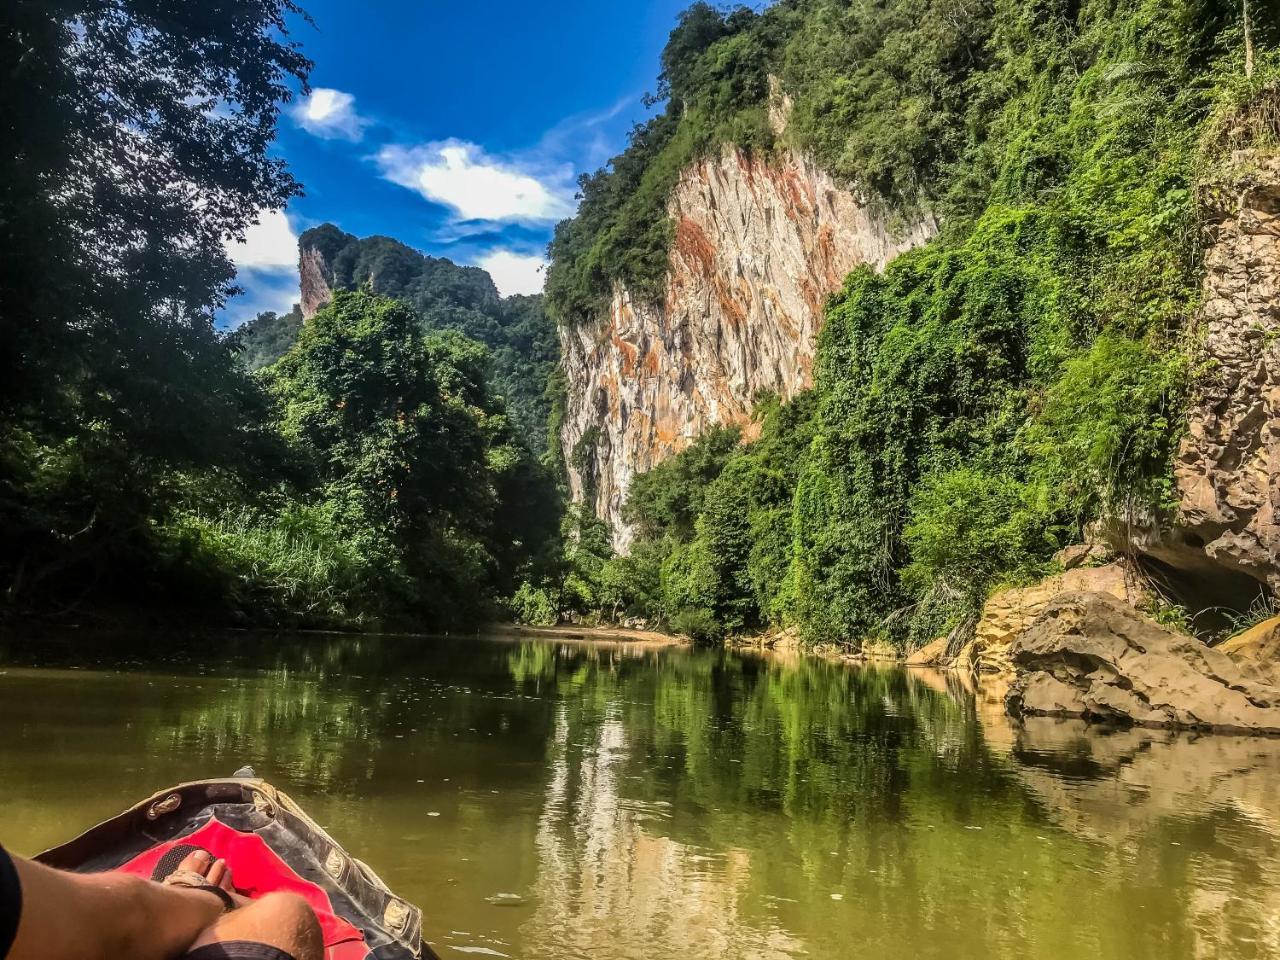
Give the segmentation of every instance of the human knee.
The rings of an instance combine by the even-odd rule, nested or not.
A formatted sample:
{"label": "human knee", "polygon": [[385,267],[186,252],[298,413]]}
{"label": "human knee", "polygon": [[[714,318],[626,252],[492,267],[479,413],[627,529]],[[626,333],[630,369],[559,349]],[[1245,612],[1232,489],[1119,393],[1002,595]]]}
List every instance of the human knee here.
{"label": "human knee", "polygon": [[255,906],[265,916],[269,916],[272,924],[287,932],[301,944],[320,944],[322,939],[320,926],[314,911],[306,899],[297,894],[288,892],[273,892],[263,896],[256,901]]}
{"label": "human knee", "polygon": [[263,895],[254,901],[264,910],[269,910],[283,915],[296,916],[306,916],[315,919],[314,912],[306,899],[298,894],[286,891],[275,891]]}

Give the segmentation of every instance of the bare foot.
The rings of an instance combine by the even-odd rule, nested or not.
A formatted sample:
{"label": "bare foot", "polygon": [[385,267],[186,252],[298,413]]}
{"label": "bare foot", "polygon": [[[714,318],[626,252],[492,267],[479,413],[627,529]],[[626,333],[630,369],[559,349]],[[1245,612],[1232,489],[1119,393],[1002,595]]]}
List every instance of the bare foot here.
{"label": "bare foot", "polygon": [[192,886],[178,879],[182,874],[199,876],[206,882],[223,890],[229,895],[236,906],[241,906],[252,901],[236,893],[231,869],[224,859],[214,857],[206,850],[195,850],[182,860],[176,869],[164,882],[184,886]]}

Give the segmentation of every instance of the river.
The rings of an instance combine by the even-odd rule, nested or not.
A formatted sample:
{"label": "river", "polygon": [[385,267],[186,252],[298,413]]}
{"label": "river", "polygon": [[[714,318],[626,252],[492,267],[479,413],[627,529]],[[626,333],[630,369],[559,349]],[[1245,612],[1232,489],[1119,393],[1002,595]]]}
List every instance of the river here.
{"label": "river", "polygon": [[1280,741],[1144,731],[1095,731],[1073,721],[1012,724],[994,701],[943,675],[670,647],[504,638],[293,637],[237,633],[183,639],[154,636],[0,638],[0,842],[30,855],[175,782],[227,774],[246,763],[287,792],[400,894],[424,907],[424,934],[444,958],[784,958],[1151,958],[1280,956]]}

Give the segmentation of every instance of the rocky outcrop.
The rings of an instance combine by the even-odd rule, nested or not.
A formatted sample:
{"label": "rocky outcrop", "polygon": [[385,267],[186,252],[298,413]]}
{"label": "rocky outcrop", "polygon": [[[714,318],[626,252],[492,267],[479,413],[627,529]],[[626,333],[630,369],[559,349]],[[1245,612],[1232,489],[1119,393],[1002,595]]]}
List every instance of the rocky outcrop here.
{"label": "rocky outcrop", "polygon": [[1221,644],[1216,649],[1232,658],[1248,673],[1265,682],[1280,683],[1280,615],[1259,623]]}
{"label": "rocky outcrop", "polygon": [[1010,711],[1020,715],[1074,716],[1155,726],[1280,733],[1280,688],[1251,679],[1227,654],[1210,648],[1193,637],[1168,631],[1109,594],[1080,592],[1058,595],[1010,647],[1008,656],[1019,673],[1006,696]]}
{"label": "rocky outcrop", "polygon": [[880,267],[902,251],[927,239],[935,231],[932,220],[897,231],[802,154],[793,151],[765,158],[730,148],[686,170],[668,206],[675,232],[663,302],[644,303],[623,286],[616,287],[608,311],[588,323],[561,329],[563,362],[567,380],[567,405],[561,433],[575,499],[591,498],[598,514],[613,525],[616,545],[624,549],[630,540],[620,513],[631,479],[684,447],[712,424],[747,424],[757,393],[772,390],[786,399],[810,385],[815,342],[825,300],[860,263]]}
{"label": "rocky outcrop", "polygon": [[[1246,575],[1275,588],[1280,586],[1280,486],[1276,483],[1280,472],[1280,158],[1260,161],[1241,156],[1238,176],[1227,186],[1206,192],[1205,208],[1208,219],[1203,312],[1204,354],[1212,369],[1189,416],[1188,433],[1177,456],[1176,475],[1181,496],[1179,542],[1203,551],[1209,560],[1225,570]],[[1179,566],[1187,561],[1183,555],[1160,557]]]}
{"label": "rocky outcrop", "polygon": [[303,317],[308,320],[315,315],[319,308],[332,299],[333,292],[332,287],[333,279],[332,268],[322,249],[317,246],[301,245],[299,263],[300,283],[300,301]]}
{"label": "rocky outcrop", "polygon": [[[1047,608],[1061,594],[1082,591],[1104,593],[1134,607],[1147,596],[1137,581],[1120,562],[1096,567],[1074,567],[1030,586],[1003,590],[992,595],[985,605],[972,642],[958,656],[959,664],[984,673],[1011,676],[1010,646]],[[1080,562],[1079,551],[1061,558],[1065,562]]]}
{"label": "rocky outcrop", "polygon": [[943,636],[928,643],[911,653],[903,660],[906,666],[926,666],[933,667],[945,664],[947,652],[949,647],[949,637]]}

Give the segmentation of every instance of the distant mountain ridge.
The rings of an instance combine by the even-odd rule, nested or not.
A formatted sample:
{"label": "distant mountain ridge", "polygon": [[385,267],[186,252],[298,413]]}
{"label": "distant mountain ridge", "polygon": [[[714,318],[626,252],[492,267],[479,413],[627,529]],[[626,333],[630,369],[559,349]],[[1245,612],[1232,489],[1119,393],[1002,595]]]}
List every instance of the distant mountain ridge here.
{"label": "distant mountain ridge", "polygon": [[459,265],[446,258],[428,256],[395,239],[385,236],[357,237],[327,223],[304,232],[299,239],[300,302],[290,314],[262,313],[243,328],[240,335],[246,361],[254,368],[274,362],[290,348],[302,324],[331,298],[334,291],[361,289],[407,302],[420,317],[424,330],[455,330],[486,345],[492,353],[491,381],[495,391],[506,399],[510,414],[531,449],[539,455],[546,450],[549,408],[546,383],[561,356],[555,325],[545,317],[542,295],[501,297],[489,274],[480,267]]}
{"label": "distant mountain ridge", "polygon": [[446,258],[429,257],[393,238],[377,235],[361,239],[327,223],[304,232],[299,239],[302,313],[308,318],[329,299],[333,290],[362,288],[374,293],[411,301],[418,308],[439,311],[467,310],[490,312],[500,305],[501,298],[489,274],[480,267],[458,265]]}

